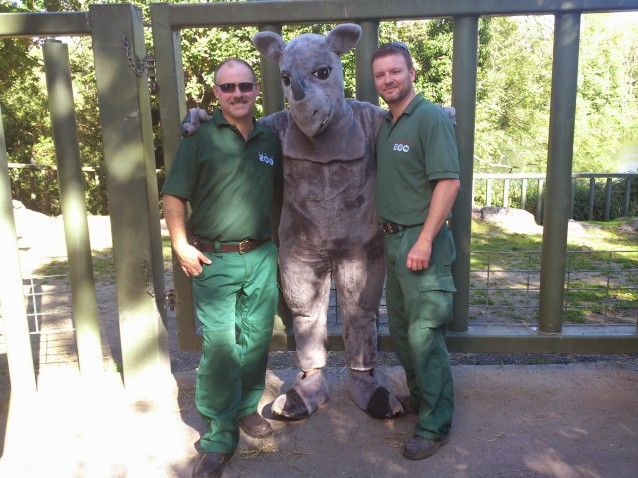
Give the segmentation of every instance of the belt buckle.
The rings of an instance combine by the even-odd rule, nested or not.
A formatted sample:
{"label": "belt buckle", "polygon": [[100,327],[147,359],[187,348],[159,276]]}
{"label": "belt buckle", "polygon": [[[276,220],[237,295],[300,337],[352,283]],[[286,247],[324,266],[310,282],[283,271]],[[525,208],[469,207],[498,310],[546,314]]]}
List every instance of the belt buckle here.
{"label": "belt buckle", "polygon": [[244,251],[244,247],[248,247],[251,243],[253,241],[248,240],[244,240],[238,244],[239,251],[239,254],[243,254],[247,253],[251,251],[251,249],[245,250]]}

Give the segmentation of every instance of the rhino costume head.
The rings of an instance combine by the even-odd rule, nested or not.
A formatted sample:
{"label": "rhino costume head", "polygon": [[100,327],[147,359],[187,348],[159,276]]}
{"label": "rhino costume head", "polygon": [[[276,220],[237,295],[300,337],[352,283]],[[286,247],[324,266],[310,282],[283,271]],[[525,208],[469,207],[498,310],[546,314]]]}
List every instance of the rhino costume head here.
{"label": "rhino costume head", "polygon": [[283,88],[294,122],[307,137],[314,137],[326,130],[331,125],[337,124],[346,111],[346,103],[344,95],[344,78],[340,56],[354,47],[361,37],[361,27],[353,24],[344,24],[336,27],[326,36],[315,34],[303,34],[285,43],[279,35],[271,32],[260,32],[254,36],[253,41],[256,48],[267,58],[279,64]]}

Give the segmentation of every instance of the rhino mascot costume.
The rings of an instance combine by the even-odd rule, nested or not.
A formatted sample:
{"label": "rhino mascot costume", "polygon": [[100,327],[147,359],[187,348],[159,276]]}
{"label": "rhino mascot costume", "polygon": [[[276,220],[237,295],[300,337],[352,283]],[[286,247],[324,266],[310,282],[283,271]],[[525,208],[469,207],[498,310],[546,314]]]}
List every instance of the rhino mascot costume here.
{"label": "rhino mascot costume", "polygon": [[[289,108],[259,120],[277,132],[282,142],[284,161],[284,193],[279,232],[279,258],[283,296],[292,314],[298,363],[301,369],[292,388],[275,399],[271,408],[274,415],[293,420],[305,419],[329,398],[329,388],[323,369],[327,362],[327,314],[332,276],[335,283],[343,318],[342,333],[349,372],[349,394],[357,405],[374,417],[385,418],[403,414],[403,409],[396,397],[380,386],[374,369],[377,358],[377,332],[376,319],[384,282],[383,233],[376,219],[374,203],[375,159],[375,138],[386,113],[380,108],[369,103],[345,99],[343,73],[340,56],[354,47],[361,35],[361,28],[353,23],[336,26],[328,35],[303,34],[286,44],[280,36],[271,32],[259,32],[252,41],[263,56],[279,64],[283,88]],[[183,128],[184,134],[192,134],[207,116],[203,110],[190,110]]]}
{"label": "rhino mascot costume", "polygon": [[303,34],[286,44],[279,35],[269,32],[255,34],[253,43],[263,56],[279,64],[283,88],[289,107],[262,120],[280,135],[284,158],[284,196],[279,233],[281,279],[284,298],[292,313],[298,363],[301,369],[292,388],[272,403],[272,414],[295,420],[307,417],[329,398],[329,389],[323,370],[326,364],[327,317],[331,276],[334,280],[342,311],[346,362],[350,370],[349,393],[354,402],[371,415],[380,418],[403,414],[402,407],[395,397],[379,385],[374,369],[377,357],[377,333],[376,318],[384,281],[383,234],[376,220],[374,201],[375,161],[375,138],[384,116],[383,110],[368,103],[345,99],[343,72],[340,56],[354,47],[362,34],[359,25],[343,24],[335,28],[327,35]]}

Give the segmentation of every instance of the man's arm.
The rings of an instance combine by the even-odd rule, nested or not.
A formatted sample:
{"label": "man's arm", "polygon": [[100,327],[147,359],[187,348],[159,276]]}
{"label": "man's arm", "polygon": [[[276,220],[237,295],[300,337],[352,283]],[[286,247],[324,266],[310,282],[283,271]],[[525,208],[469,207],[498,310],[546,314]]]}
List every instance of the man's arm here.
{"label": "man's arm", "polygon": [[164,215],[170,236],[172,247],[176,254],[184,273],[188,276],[195,276],[201,273],[202,269],[201,262],[208,264],[213,263],[204,254],[194,247],[189,244],[188,240],[186,224],[187,213],[186,208],[186,201],[179,197],[168,194],[162,194]]}
{"label": "man's arm", "polygon": [[432,241],[448,217],[460,188],[460,181],[457,179],[439,179],[435,186],[428,214],[420,234],[416,242],[410,251],[407,257],[406,268],[416,271],[429,268],[429,263],[432,247]]}

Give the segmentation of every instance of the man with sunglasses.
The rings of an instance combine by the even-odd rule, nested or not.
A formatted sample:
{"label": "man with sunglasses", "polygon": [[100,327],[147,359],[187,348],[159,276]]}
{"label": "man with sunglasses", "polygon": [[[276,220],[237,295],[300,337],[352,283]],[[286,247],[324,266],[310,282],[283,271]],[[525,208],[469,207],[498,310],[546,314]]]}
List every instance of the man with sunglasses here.
{"label": "man with sunglasses", "polygon": [[402,400],[405,409],[419,415],[414,434],[404,444],[403,455],[410,459],[424,459],[434,454],[448,441],[454,406],[454,395],[451,368],[445,342],[446,328],[452,317],[452,298],[455,288],[451,273],[451,265],[455,258],[455,248],[451,233],[446,222],[460,186],[458,154],[453,124],[447,112],[414,91],[415,70],[407,46],[397,41],[381,46],[372,56],[372,71],[377,91],[389,107],[388,115],[377,136],[377,168],[376,199],[377,213],[385,232],[386,299],[390,332],[406,376],[410,395]]}
{"label": "man with sunglasses", "polygon": [[[259,89],[253,69],[243,60],[232,58],[221,63],[215,71],[213,91],[220,103],[211,120],[201,126],[199,134],[187,137],[180,144],[162,190],[163,208],[174,251],[185,274],[191,278],[197,316],[202,324],[203,346],[197,377],[195,402],[208,428],[199,441],[203,453],[193,470],[193,478],[220,477],[238,445],[240,428],[252,437],[263,438],[272,433],[271,424],[257,413],[258,402],[263,394],[267,361],[278,297],[277,280],[277,248],[271,240],[270,209],[275,189],[281,187],[282,172],[280,139],[270,129],[255,122],[253,112]],[[187,218],[187,202],[193,213]]]}

